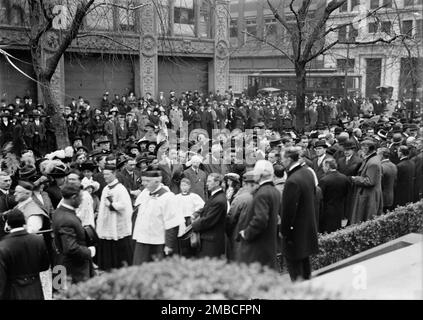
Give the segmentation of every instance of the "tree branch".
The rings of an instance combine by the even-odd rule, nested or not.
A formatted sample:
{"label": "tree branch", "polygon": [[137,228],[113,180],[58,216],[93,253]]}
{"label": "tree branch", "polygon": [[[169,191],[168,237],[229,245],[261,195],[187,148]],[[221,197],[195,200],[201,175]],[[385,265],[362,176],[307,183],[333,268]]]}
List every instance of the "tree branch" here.
{"label": "tree branch", "polygon": [[58,63],[62,56],[73,40],[76,37],[80,27],[82,24],[83,20],[86,15],[89,8],[93,4],[94,0],[90,0],[87,2],[85,1],[78,4],[75,15],[69,30],[65,35],[62,41],[57,50],[47,61],[46,70],[45,75],[48,80],[50,80],[54,73]]}
{"label": "tree branch", "polygon": [[274,16],[285,28],[291,35],[293,34],[293,30],[292,29],[283,17],[279,14],[277,9],[271,4],[270,0],[267,0],[268,5]]}
{"label": "tree branch", "polygon": [[136,6],[129,5],[127,6],[123,6],[118,4],[112,3],[103,3],[105,2],[97,4],[90,9],[89,10],[87,13],[88,14],[95,10],[96,9],[101,6],[108,6],[115,7],[127,10],[136,10],[151,4],[152,3],[148,3]]}

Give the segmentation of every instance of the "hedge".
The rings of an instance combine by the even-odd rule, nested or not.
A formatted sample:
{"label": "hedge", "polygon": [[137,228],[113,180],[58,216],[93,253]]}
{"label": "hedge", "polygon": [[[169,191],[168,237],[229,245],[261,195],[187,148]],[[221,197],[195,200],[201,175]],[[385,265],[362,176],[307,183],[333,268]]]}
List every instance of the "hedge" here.
{"label": "hedge", "polygon": [[380,245],[410,233],[423,233],[423,199],[421,201],[397,208],[393,211],[362,223],[350,226],[344,229],[327,234],[319,235],[319,253],[312,257],[312,269],[316,270]]}
{"label": "hedge", "polygon": [[57,298],[61,299],[108,300],[131,299],[203,299],[207,300],[218,299],[339,299],[340,293],[328,292],[318,288],[305,287],[292,284],[290,280],[283,277],[277,272],[256,264],[249,265],[228,263],[224,260],[210,259],[204,259],[190,260],[178,257],[174,257],[165,260],[147,263],[140,266],[134,266],[115,270],[110,273],[105,273],[80,284],[72,286]]}

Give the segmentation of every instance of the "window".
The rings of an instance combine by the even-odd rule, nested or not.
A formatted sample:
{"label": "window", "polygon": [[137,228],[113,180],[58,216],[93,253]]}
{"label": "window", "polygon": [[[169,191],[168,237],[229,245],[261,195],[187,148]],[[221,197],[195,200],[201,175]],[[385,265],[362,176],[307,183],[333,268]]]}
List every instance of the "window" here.
{"label": "window", "polygon": [[194,36],[194,5],[193,0],[176,0],[174,8],[174,34],[179,35]]}
{"label": "window", "polygon": [[16,26],[23,26],[24,24],[24,19],[25,15],[24,14],[24,10],[21,6],[17,4],[13,4],[11,8],[10,18],[11,18],[10,24]]}
{"label": "window", "polygon": [[88,29],[107,30],[113,30],[114,26],[113,21],[113,7],[109,5],[98,5],[101,3],[112,3],[114,0],[95,0],[92,6],[93,10],[86,16],[86,25]]}
{"label": "window", "polygon": [[336,64],[337,62],[337,68],[338,72],[344,72],[346,67],[347,69],[347,71],[351,71],[351,73],[354,69],[355,63],[355,59],[348,59],[348,65],[347,63],[347,59],[337,59]]}
{"label": "window", "polygon": [[8,22],[7,9],[8,5],[6,0],[0,0],[0,24],[8,24]]}
{"label": "window", "polygon": [[411,20],[403,20],[402,23],[402,31],[400,31],[404,34],[407,34],[411,36],[412,34],[413,25],[413,21]]}
{"label": "window", "polygon": [[135,11],[129,9],[130,6],[134,6],[136,5],[132,2],[130,1],[126,1],[119,4],[122,5],[120,6],[127,7],[127,9],[122,8],[118,8],[119,24],[119,26],[120,30],[125,31],[135,31]]}
{"label": "window", "polygon": [[271,39],[275,39],[277,34],[277,27],[276,20],[274,19],[265,19],[265,37]]}
{"label": "window", "polygon": [[390,21],[383,21],[381,24],[381,32],[384,33],[389,34],[391,33],[392,25]]}
{"label": "window", "polygon": [[205,38],[210,38],[211,36],[211,25],[210,21],[211,13],[210,1],[206,0],[202,0],[201,2],[200,11],[200,19],[199,24],[198,37]]}
{"label": "window", "polygon": [[379,7],[379,0],[371,0],[370,4],[370,8],[373,9],[375,9]]}
{"label": "window", "polygon": [[392,8],[392,0],[383,0],[383,6],[386,6],[388,8]]}
{"label": "window", "polygon": [[257,32],[256,19],[246,20],[246,30],[248,34],[247,36],[252,35],[256,36],[257,34]]}
{"label": "window", "polygon": [[341,27],[338,31],[338,40],[341,41],[346,41],[347,37],[347,30],[346,26]]}
{"label": "window", "polygon": [[237,21],[236,19],[232,19],[230,22],[230,38],[237,38],[238,36],[238,28]]}
{"label": "window", "polygon": [[348,34],[349,40],[350,42],[354,42],[358,36],[358,29],[356,29],[352,26],[349,26],[349,36]]}
{"label": "window", "polygon": [[416,32],[414,33],[416,33],[416,37],[421,38],[422,38],[423,32],[423,20],[419,19],[421,20],[416,20],[416,30],[415,28]]}
{"label": "window", "polygon": [[157,20],[156,18],[157,24],[157,28],[159,35],[169,35],[170,31],[169,24],[170,26],[169,6],[169,2],[166,0],[159,0],[157,4]]}
{"label": "window", "polygon": [[353,12],[356,8],[357,11],[359,4],[360,6],[360,0],[351,0],[351,9]]}
{"label": "window", "polygon": [[348,1],[349,0],[345,1],[339,9],[340,12],[347,12],[348,10]]}
{"label": "window", "polygon": [[378,29],[378,24],[376,22],[372,22],[368,24],[368,32],[373,34],[376,33],[377,33]]}

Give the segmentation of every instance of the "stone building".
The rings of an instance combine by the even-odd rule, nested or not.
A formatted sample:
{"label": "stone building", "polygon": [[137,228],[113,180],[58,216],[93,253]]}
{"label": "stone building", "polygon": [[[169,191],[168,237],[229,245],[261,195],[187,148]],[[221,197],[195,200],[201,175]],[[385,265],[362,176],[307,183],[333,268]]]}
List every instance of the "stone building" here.
{"label": "stone building", "polygon": [[[422,100],[422,88],[423,60],[422,39],[423,0],[347,0],[345,4],[334,12],[327,24],[327,28],[345,23],[350,21],[354,22],[353,26],[342,28],[325,41],[333,41],[338,37],[343,42],[348,39],[366,42],[381,36],[387,39],[407,32],[411,38],[408,42],[410,54],[401,42],[397,41],[392,44],[356,45],[337,45],[328,52],[314,60],[309,66],[306,92],[309,94],[313,92],[324,95],[356,94],[369,97],[377,93],[377,86],[393,87],[392,97],[396,99],[401,98],[411,98],[411,84],[410,75],[411,69],[415,68],[420,76],[418,84],[418,95]],[[265,1],[253,0],[231,0],[230,40],[231,48],[230,73],[230,83],[236,92],[240,92],[246,87],[250,88],[274,87],[287,91],[295,91],[294,69],[292,63],[277,50],[263,42],[270,42],[290,54],[289,42],[284,28],[277,22]],[[289,23],[295,19],[289,8],[290,0],[271,0]],[[312,2],[309,11],[311,15],[329,2],[329,0],[317,0]],[[376,18],[360,19],[361,15],[380,7],[384,7],[377,11]],[[301,1],[296,1],[293,6],[296,11]]]}
{"label": "stone building", "polygon": [[[104,92],[108,91],[112,99],[114,94],[127,95],[132,91],[137,96],[143,96],[149,92],[153,97],[158,95],[161,90],[167,98],[170,90],[175,90],[178,94],[183,91],[198,90],[205,93],[218,90],[222,92],[228,89],[229,51],[229,1],[225,0],[95,0],[93,8],[85,18],[77,38],[72,43],[60,61],[54,77],[54,89],[62,103],[68,103],[72,97],[77,99],[80,95],[95,106],[100,100]],[[0,47],[8,52],[14,65],[31,78],[35,78],[28,46],[27,27],[29,23],[28,10],[24,1],[0,0]],[[0,91],[2,100],[12,101],[16,95],[21,96],[28,95],[41,98],[39,85],[15,69],[4,56],[0,54]],[[46,35],[46,52],[55,50],[61,30],[55,30]],[[107,2],[112,5],[98,5]],[[138,8],[133,10],[128,4]],[[67,8],[68,12],[72,12],[72,8]],[[73,1],[62,1],[68,4]]]}

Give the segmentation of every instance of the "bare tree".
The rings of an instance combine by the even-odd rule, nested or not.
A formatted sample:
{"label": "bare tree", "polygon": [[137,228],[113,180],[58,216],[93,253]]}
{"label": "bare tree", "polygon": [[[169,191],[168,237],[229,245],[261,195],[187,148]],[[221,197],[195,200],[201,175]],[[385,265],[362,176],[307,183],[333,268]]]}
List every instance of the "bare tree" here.
{"label": "bare tree", "polygon": [[[294,66],[296,78],[296,126],[297,130],[303,130],[305,123],[305,95],[307,71],[308,64],[319,56],[324,54],[339,44],[360,45],[370,45],[378,43],[391,43],[401,37],[401,35],[397,35],[387,38],[383,36],[366,41],[367,40],[359,41],[350,39],[347,41],[343,41],[336,37],[336,33],[342,28],[353,25],[354,21],[349,21],[336,25],[328,26],[328,22],[336,10],[345,4],[348,0],[333,0],[328,3],[324,0],[320,1],[312,16],[310,14],[311,0],[289,0],[289,15],[293,15],[294,21],[288,21],[284,15],[279,13],[276,5],[272,4],[271,0],[267,0],[268,5],[277,21],[281,24],[286,32],[291,48],[290,53],[276,46],[280,52],[292,62]],[[367,13],[363,19],[374,15],[380,8]],[[294,6],[294,1],[300,4]]]}

